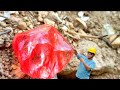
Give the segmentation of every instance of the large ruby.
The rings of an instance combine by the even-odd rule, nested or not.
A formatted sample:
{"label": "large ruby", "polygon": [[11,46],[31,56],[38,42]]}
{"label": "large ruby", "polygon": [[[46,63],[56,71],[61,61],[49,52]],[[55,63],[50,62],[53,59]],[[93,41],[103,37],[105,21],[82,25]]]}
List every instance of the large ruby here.
{"label": "large ruby", "polygon": [[21,70],[26,74],[27,74],[33,78],[36,78],[47,79],[55,77],[56,74],[62,71],[62,70],[70,60],[72,58],[73,54],[73,50],[71,46],[65,38],[59,33],[57,29],[52,26],[45,24],[43,25],[41,25],[33,29],[26,32],[20,33],[15,35],[15,36],[12,43],[13,49],[19,61]]}

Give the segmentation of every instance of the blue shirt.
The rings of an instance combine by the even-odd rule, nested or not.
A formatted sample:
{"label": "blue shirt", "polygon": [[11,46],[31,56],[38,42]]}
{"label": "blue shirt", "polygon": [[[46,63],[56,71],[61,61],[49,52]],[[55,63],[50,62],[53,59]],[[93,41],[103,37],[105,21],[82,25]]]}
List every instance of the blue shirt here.
{"label": "blue shirt", "polygon": [[78,67],[77,74],[76,72],[76,77],[82,79],[89,79],[90,75],[90,72],[91,70],[95,68],[95,62],[92,60],[90,60],[85,56],[81,54],[78,54],[77,57],[78,59],[83,58],[85,62],[90,68],[91,69],[89,72],[85,67],[84,65],[81,61]]}

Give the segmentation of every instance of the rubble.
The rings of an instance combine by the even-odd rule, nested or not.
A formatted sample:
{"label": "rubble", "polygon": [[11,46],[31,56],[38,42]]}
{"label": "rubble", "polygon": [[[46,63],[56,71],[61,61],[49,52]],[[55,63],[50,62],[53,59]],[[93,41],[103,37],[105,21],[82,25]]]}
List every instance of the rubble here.
{"label": "rubble", "polygon": [[37,20],[40,22],[43,22],[43,18],[40,16],[39,15]]}
{"label": "rubble", "polygon": [[116,38],[114,41],[113,40],[116,36],[117,35],[112,35],[109,39],[110,43],[112,40],[113,42],[111,43],[113,47],[119,47],[120,45],[120,37]]}
{"label": "rubble", "polygon": [[4,40],[2,39],[0,39],[0,47],[3,47],[4,43]]}
{"label": "rubble", "polygon": [[55,22],[46,18],[44,19],[44,23],[50,25],[55,26]]}
{"label": "rubble", "polygon": [[6,48],[10,47],[11,43],[10,42],[6,42],[5,45],[5,47],[8,47]]}
{"label": "rubble", "polygon": [[80,11],[79,13],[78,11],[78,15],[81,19],[81,20],[85,21],[89,20],[89,17],[85,16],[84,17],[84,12]]}
{"label": "rubble", "polygon": [[4,11],[2,15],[1,13],[0,20],[0,21],[4,21],[5,19],[9,19],[11,16],[11,14],[19,14],[18,11]]}
{"label": "rubble", "polygon": [[82,27],[80,28],[87,29],[87,26],[85,22],[79,18],[76,18],[76,20],[80,23]]}
{"label": "rubble", "polygon": [[20,21],[19,23],[18,21],[18,28],[22,30],[28,29],[27,28],[27,26],[25,22]]}
{"label": "rubble", "polygon": [[120,54],[120,48],[118,48],[117,51],[118,54]]}
{"label": "rubble", "polygon": [[58,15],[57,13],[52,13],[52,17],[58,21],[58,22],[62,23],[62,21]]}
{"label": "rubble", "polygon": [[43,18],[44,18],[48,15],[48,11],[38,11],[38,15],[42,17]]}
{"label": "rubble", "polygon": [[6,27],[8,25],[4,22],[0,22],[0,24],[2,27]]}
{"label": "rubble", "polygon": [[104,27],[103,34],[104,35],[112,35],[116,33],[115,31],[110,24],[104,24],[103,29]]}
{"label": "rubble", "polygon": [[16,75],[17,79],[20,79],[24,77],[25,75],[22,71],[21,73],[20,67],[18,65],[14,65],[14,64],[10,67],[13,69],[12,74],[15,75]]}
{"label": "rubble", "polygon": [[[114,11],[102,11],[104,12],[98,11],[90,11],[92,12],[84,11],[55,11],[57,12],[51,11],[1,11],[0,14],[0,32],[7,30],[8,30],[12,31],[9,33],[0,35],[0,57],[1,55],[0,62],[0,78],[5,79],[10,78],[14,79],[23,78],[30,78],[29,76],[25,75],[23,75],[23,73],[19,71],[21,69],[17,69],[14,72],[15,68],[10,67],[18,64],[18,62],[14,55],[14,53],[11,47],[12,43],[12,39],[13,39],[15,34],[24,32],[42,24],[46,23],[55,26],[70,43],[76,48],[78,52],[81,52],[81,50],[84,50],[84,54],[86,54],[86,49],[90,46],[96,46],[98,51],[97,55],[94,59],[96,63],[96,67],[94,71],[92,71],[91,79],[119,79],[120,73],[119,74],[120,68],[120,60],[119,62],[120,54],[120,47],[119,49],[120,43],[120,37],[119,37],[111,43],[112,47],[108,46],[104,39],[105,39],[109,42],[110,42],[116,37],[116,33],[120,31],[120,24],[119,22],[120,16],[118,11],[112,12]],[[58,80],[59,78],[68,79],[74,79],[77,68],[79,64],[79,60],[74,56],[69,63],[63,70],[62,72],[58,74]],[[103,35],[109,35],[103,39],[98,39],[98,36],[102,36]]]}

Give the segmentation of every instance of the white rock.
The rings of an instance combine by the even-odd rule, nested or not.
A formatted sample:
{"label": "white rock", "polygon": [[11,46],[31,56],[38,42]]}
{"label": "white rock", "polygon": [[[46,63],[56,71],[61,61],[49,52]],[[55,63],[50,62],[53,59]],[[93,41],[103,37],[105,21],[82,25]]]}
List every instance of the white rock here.
{"label": "white rock", "polygon": [[40,25],[40,22],[35,23],[38,25]]}
{"label": "white rock", "polygon": [[2,17],[0,17],[0,21],[3,21],[7,18]]}
{"label": "white rock", "polygon": [[83,17],[84,13],[81,11],[77,13],[79,14],[78,15],[80,18]]}
{"label": "white rock", "polygon": [[30,29],[33,29],[33,25],[31,25],[33,24],[29,25]]}
{"label": "white rock", "polygon": [[[4,11],[3,15],[4,17],[0,17],[0,21],[3,21],[7,18],[10,18],[10,15],[14,13],[17,14],[19,14],[18,11]],[[5,16],[6,18],[4,18]]]}
{"label": "white rock", "polygon": [[18,30],[17,34],[18,33],[22,33],[23,31],[22,30]]}
{"label": "white rock", "polygon": [[81,20],[86,21],[90,19],[89,17],[84,16],[84,12],[80,11],[79,13],[78,11],[78,16],[79,16]]}
{"label": "white rock", "polygon": [[54,26],[55,24],[55,22],[49,19],[45,18],[44,21],[45,24],[48,24]]}
{"label": "white rock", "polygon": [[87,17],[81,17],[81,20],[86,21],[87,21],[91,18]]}
{"label": "white rock", "polygon": [[38,15],[44,18],[45,17],[48,15],[48,11],[38,11]]}
{"label": "white rock", "polygon": [[62,30],[67,31],[68,29],[65,25],[61,27]]}
{"label": "white rock", "polygon": [[38,16],[38,21],[41,22],[43,21],[43,18],[40,16]]}
{"label": "white rock", "polygon": [[10,18],[10,15],[14,13],[15,14],[20,14],[16,11],[4,11],[4,16],[8,18]]}

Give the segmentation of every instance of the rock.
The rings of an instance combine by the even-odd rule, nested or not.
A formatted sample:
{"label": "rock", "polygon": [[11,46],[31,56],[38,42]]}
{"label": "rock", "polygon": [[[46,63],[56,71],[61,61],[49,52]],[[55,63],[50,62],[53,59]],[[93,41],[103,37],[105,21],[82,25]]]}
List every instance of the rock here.
{"label": "rock", "polygon": [[58,13],[52,11],[50,12],[49,13],[48,18],[52,20],[57,21],[57,23],[62,23],[62,19],[59,17]]}
{"label": "rock", "polygon": [[29,29],[33,29],[34,28],[32,24],[28,26],[31,28]]}
{"label": "rock", "polygon": [[[120,45],[120,38],[119,36],[116,40],[111,43],[114,48],[117,47],[119,47]],[[116,36],[116,35],[112,35],[109,39],[110,43]]]}
{"label": "rock", "polygon": [[76,21],[80,23],[78,24],[81,25],[81,28],[86,29],[87,29],[87,26],[85,22],[79,18],[76,18]]}
{"label": "rock", "polygon": [[43,18],[47,16],[48,14],[48,12],[46,11],[38,11],[38,16],[43,17]]}
{"label": "rock", "polygon": [[23,31],[22,30],[18,30],[17,33],[22,33]]}
{"label": "rock", "polygon": [[[68,65],[61,71],[63,72],[61,72],[57,75],[63,78],[68,79],[75,78],[75,73],[77,69],[78,64],[79,66],[80,61],[75,58],[76,59],[72,58]],[[73,75],[73,73],[74,73],[74,74]]]}
{"label": "rock", "polygon": [[27,29],[27,26],[25,22],[20,21],[19,23],[18,21],[18,28],[22,30]]}
{"label": "rock", "polygon": [[66,24],[66,26],[72,29],[74,29],[74,25],[70,22],[67,21]]}
{"label": "rock", "polygon": [[73,46],[76,47],[77,45],[77,43],[73,42]]}
{"label": "rock", "polygon": [[84,17],[84,12],[80,11],[79,13],[78,11],[78,15],[81,19],[81,20],[85,21],[89,20],[89,17],[85,16]]}
{"label": "rock", "polygon": [[0,47],[3,47],[4,45],[4,40],[0,38]]}
{"label": "rock", "polygon": [[52,14],[54,18],[55,19],[59,22],[62,23],[62,19],[59,17],[57,13],[52,13]]}
{"label": "rock", "polygon": [[120,54],[120,48],[118,48],[117,51],[118,54]]}
{"label": "rock", "polygon": [[13,15],[11,15],[10,20],[14,22],[18,22],[22,21],[22,19]]}
{"label": "rock", "polygon": [[56,23],[54,27],[57,29],[58,29],[58,25]]}
{"label": "rock", "polygon": [[31,22],[29,21],[27,22],[26,23],[27,26],[31,25]]}
{"label": "rock", "polygon": [[54,26],[55,24],[55,22],[49,19],[45,18],[44,21],[44,23],[50,25]]}
{"label": "rock", "polygon": [[39,25],[42,23],[38,22],[35,24]]}
{"label": "rock", "polygon": [[29,22],[29,20],[27,16],[26,16],[24,17],[23,18],[24,23],[25,22]]}
{"label": "rock", "polygon": [[5,20],[7,18],[1,17],[0,18],[0,22]]}
{"label": "rock", "polygon": [[79,28],[78,33],[85,35],[87,35],[81,28],[80,30]]}
{"label": "rock", "polygon": [[13,15],[18,15],[20,13],[17,11],[4,11],[4,16],[8,17],[12,14]]}
{"label": "rock", "polygon": [[43,22],[43,18],[40,16],[39,15],[37,20],[40,22]]}
{"label": "rock", "polygon": [[80,35],[76,35],[73,37],[79,40],[80,39]]}
{"label": "rock", "polygon": [[13,28],[8,26],[9,27],[5,27],[4,30],[9,30],[13,31]]}
{"label": "rock", "polygon": [[73,29],[74,29],[74,25],[70,22],[69,23],[69,27]]}
{"label": "rock", "polygon": [[18,32],[17,28],[16,30],[15,28],[14,33],[17,34]]}
{"label": "rock", "polygon": [[6,27],[8,25],[4,22],[0,22],[0,24],[2,27]]}
{"label": "rock", "polygon": [[68,29],[65,25],[61,27],[62,30],[67,31]]}
{"label": "rock", "polygon": [[2,29],[4,28],[0,27],[0,31],[2,31]]}
{"label": "rock", "polygon": [[25,11],[21,11],[20,13],[23,17],[24,16],[26,15],[25,12]]}
{"label": "rock", "polygon": [[9,59],[8,57],[7,59],[4,60],[8,62],[9,60]]}
{"label": "rock", "polygon": [[62,20],[62,24],[65,25],[66,23],[66,21],[64,20]]}
{"label": "rock", "polygon": [[6,48],[10,47],[11,43],[9,42],[5,42],[5,47],[8,47]]}
{"label": "rock", "polygon": [[78,11],[78,16],[81,17],[83,17],[84,14],[81,10],[79,13]]}
{"label": "rock", "polygon": [[10,34],[14,33],[13,32],[13,28],[11,27],[5,27],[4,30],[10,30]]}
{"label": "rock", "polygon": [[63,12],[61,11],[57,11],[58,14],[61,14]]}
{"label": "rock", "polygon": [[113,28],[110,24],[104,24],[103,27],[103,33],[102,31],[103,35],[110,35],[115,34],[115,30]]}

